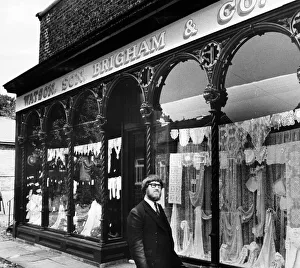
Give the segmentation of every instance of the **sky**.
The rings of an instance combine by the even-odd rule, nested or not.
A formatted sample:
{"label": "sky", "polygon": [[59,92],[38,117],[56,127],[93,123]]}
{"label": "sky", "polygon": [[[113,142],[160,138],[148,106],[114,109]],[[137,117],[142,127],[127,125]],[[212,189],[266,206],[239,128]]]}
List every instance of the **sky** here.
{"label": "sky", "polygon": [[[39,20],[36,16],[37,13],[42,11],[48,7],[55,0],[10,0],[8,1],[2,1],[0,9],[0,34],[1,38],[0,45],[0,94],[7,94],[6,90],[4,89],[3,85],[38,64],[39,50],[39,44],[40,24]],[[8,94],[9,96],[15,97],[15,94]]]}

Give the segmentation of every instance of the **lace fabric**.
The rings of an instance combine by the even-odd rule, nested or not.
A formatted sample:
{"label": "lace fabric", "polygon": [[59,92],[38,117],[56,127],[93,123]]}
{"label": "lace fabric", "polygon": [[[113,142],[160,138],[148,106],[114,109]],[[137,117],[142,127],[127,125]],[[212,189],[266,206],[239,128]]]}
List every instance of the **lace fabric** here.
{"label": "lace fabric", "polygon": [[237,261],[242,250],[243,246],[242,232],[241,219],[241,215],[239,211],[233,213],[231,212],[221,212],[221,224],[223,227],[222,231],[223,243],[227,245],[227,254],[226,252],[227,257],[227,261],[233,262],[233,263]]}
{"label": "lace fabric", "polygon": [[253,266],[255,268],[261,268],[270,267],[273,262],[274,262],[276,250],[275,251],[274,234],[274,228],[273,211],[269,209],[266,213],[264,240],[261,250],[257,259]]}
{"label": "lace fabric", "polygon": [[286,246],[286,263],[285,267],[288,268],[296,268],[300,267],[300,251],[299,253],[300,247],[300,228],[292,228],[289,226],[287,226]]}

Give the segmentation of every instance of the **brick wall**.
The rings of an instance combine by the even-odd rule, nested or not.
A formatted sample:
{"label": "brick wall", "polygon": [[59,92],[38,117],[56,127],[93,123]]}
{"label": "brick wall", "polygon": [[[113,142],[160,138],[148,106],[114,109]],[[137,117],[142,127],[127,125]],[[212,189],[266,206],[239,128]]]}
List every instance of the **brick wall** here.
{"label": "brick wall", "polygon": [[[48,11],[40,16],[40,42],[39,61],[42,62],[58,52],[68,47],[89,34],[99,29],[103,28],[114,21],[123,16],[134,16],[134,13],[161,0],[61,0]],[[163,2],[168,2],[168,0],[164,0]]]}

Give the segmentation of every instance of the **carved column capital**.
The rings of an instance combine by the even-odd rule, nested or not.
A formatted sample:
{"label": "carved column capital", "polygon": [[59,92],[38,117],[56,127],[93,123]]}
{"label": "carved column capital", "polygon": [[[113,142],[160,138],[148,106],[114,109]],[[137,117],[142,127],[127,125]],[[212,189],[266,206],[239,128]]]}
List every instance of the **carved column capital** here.
{"label": "carved column capital", "polygon": [[227,89],[219,90],[212,85],[213,84],[208,84],[204,91],[204,92],[203,96],[206,102],[213,106],[218,107],[224,107],[226,104],[228,98],[228,94],[226,90]]}
{"label": "carved column capital", "polygon": [[45,142],[47,136],[46,132],[40,130],[38,133],[39,140],[42,142]]}
{"label": "carved column capital", "polygon": [[70,137],[72,133],[73,129],[73,127],[69,124],[68,123],[64,125],[63,128],[64,134],[68,137]]}
{"label": "carved column capital", "polygon": [[143,118],[145,119],[149,119],[150,117],[153,112],[153,107],[150,103],[146,102],[142,103],[142,104],[140,108],[140,112]]}
{"label": "carved column capital", "polygon": [[96,118],[97,123],[96,123],[98,127],[103,128],[106,123],[107,123],[107,119],[101,114],[98,114]]}
{"label": "carved column capital", "polygon": [[17,137],[19,147],[20,146],[24,146],[24,144],[26,141],[25,137],[21,135]]}

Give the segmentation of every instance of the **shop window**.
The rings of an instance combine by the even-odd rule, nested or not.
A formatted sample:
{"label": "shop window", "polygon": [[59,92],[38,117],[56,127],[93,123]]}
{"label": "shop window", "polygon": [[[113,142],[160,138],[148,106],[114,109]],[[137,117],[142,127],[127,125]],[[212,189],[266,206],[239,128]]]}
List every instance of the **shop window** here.
{"label": "shop window", "polygon": [[116,138],[110,139],[108,141],[108,193],[109,199],[107,209],[108,207],[108,239],[112,239],[120,237],[121,233],[121,223],[120,219],[121,211],[122,184],[121,169],[121,158],[122,140],[121,136]]}
{"label": "shop window", "polygon": [[74,127],[74,153],[73,157],[74,161],[73,194],[75,210],[75,214],[73,218],[73,222],[75,227],[74,233],[84,236],[91,237],[99,239],[101,232],[100,226],[102,214],[101,193],[100,170],[100,151],[101,145],[99,127],[95,124],[98,113],[98,105],[93,93],[83,95],[76,107]]}
{"label": "shop window", "polygon": [[153,140],[155,164],[155,172],[165,181],[160,202],[165,211],[171,226],[175,245],[175,251],[182,256],[210,260],[210,247],[211,215],[210,198],[211,186],[211,173],[210,126],[211,118],[209,114],[209,105],[204,102],[203,92],[208,83],[206,74],[195,61],[189,60],[177,64],[170,72],[161,91],[159,103],[162,110],[155,111],[154,126],[155,130]]}
{"label": "shop window", "polygon": [[54,104],[49,112],[47,124],[47,157],[48,163],[47,167],[48,171],[47,184],[47,190],[49,213],[49,219],[48,223],[49,227],[55,229],[63,231],[67,231],[67,218],[66,214],[68,206],[68,197],[67,164],[69,153],[65,134],[63,128],[66,122],[66,117],[63,106],[60,104]]}
{"label": "shop window", "polygon": [[40,129],[39,115],[33,111],[27,119],[27,126],[26,131],[28,139],[26,145],[26,150],[27,160],[25,164],[26,165],[25,188],[25,194],[26,212],[25,221],[31,224],[41,225],[42,198],[42,182],[41,178],[42,172],[42,149],[41,144],[38,137],[38,133]]}
{"label": "shop window", "polygon": [[226,79],[226,88],[228,92],[228,101],[224,111],[232,123],[220,125],[219,129],[220,153],[220,177],[219,182],[220,204],[220,229],[221,239],[220,254],[221,262],[240,267],[280,267],[285,262],[286,267],[300,267],[300,258],[296,255],[297,249],[294,240],[298,235],[300,225],[298,205],[300,188],[299,172],[300,126],[299,114],[300,89],[296,74],[300,58],[300,54],[296,46],[290,41],[290,37],[277,33],[266,33],[265,35],[253,37],[242,46],[234,57],[228,71]]}

